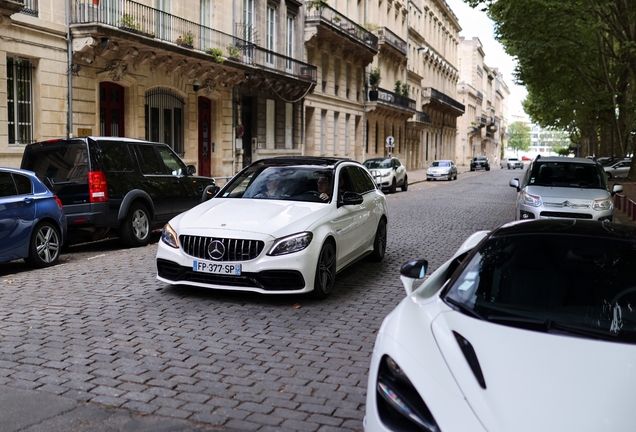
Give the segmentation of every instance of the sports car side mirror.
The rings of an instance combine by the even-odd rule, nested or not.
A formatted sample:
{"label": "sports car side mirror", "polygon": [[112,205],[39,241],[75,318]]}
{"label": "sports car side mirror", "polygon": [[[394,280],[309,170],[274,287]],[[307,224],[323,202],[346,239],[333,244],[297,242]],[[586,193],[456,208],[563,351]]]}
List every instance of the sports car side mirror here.
{"label": "sports car side mirror", "polygon": [[187,175],[194,175],[196,173],[196,169],[195,165],[187,165],[186,169]]}
{"label": "sports car side mirror", "polygon": [[509,186],[517,188],[516,189],[518,193],[520,190],[519,183],[519,179],[515,178],[509,181]]}
{"label": "sports car side mirror", "polygon": [[411,294],[413,285],[417,279],[421,279],[425,277],[428,266],[428,261],[421,259],[423,260],[413,260],[406,263],[402,266],[400,271],[401,275],[400,278],[402,282],[406,292],[407,296]]}

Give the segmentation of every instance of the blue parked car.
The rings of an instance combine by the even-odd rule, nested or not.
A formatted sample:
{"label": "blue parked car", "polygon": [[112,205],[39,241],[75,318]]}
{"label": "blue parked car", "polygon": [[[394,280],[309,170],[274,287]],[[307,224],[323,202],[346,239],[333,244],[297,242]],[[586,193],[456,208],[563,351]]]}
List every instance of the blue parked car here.
{"label": "blue parked car", "polygon": [[58,260],[66,237],[67,227],[66,217],[62,209],[62,203],[36,176],[32,171],[4,167],[0,167],[0,263],[22,258],[30,265],[34,267],[47,267],[55,264]]}

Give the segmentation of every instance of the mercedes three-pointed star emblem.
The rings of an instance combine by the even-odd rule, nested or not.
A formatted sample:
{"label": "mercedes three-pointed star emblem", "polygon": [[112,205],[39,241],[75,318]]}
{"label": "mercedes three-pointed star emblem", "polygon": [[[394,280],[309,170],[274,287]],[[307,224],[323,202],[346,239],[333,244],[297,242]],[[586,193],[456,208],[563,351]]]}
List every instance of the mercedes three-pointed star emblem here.
{"label": "mercedes three-pointed star emblem", "polygon": [[208,246],[207,250],[209,255],[212,260],[221,260],[225,253],[225,247],[222,241],[218,240],[213,240]]}

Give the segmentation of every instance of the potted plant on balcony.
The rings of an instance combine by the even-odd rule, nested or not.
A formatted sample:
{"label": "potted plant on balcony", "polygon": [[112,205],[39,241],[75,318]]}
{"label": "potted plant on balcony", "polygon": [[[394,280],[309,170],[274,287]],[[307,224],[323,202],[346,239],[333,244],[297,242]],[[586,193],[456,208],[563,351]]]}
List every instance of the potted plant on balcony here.
{"label": "potted plant on balcony", "polygon": [[193,48],[194,38],[194,34],[190,31],[189,31],[183,35],[180,35],[175,42],[179,45],[184,47]]}
{"label": "potted plant on balcony", "polygon": [[229,45],[227,48],[229,58],[235,60],[241,60],[242,56],[240,51],[238,47],[234,45]]}
{"label": "potted plant on balcony", "polygon": [[377,101],[378,95],[378,88],[381,81],[381,77],[380,68],[376,67],[376,68],[372,69],[369,74],[368,83],[371,89],[369,91],[369,100]]}
{"label": "potted plant on balcony", "polygon": [[212,56],[212,60],[217,63],[222,64],[225,60],[222,56],[222,50],[218,48],[206,48],[205,51],[208,54]]}
{"label": "potted plant on balcony", "polygon": [[327,0],[311,0],[306,3],[307,10],[309,11],[313,9],[315,9],[318,11],[322,10],[327,3]]}
{"label": "potted plant on balcony", "polygon": [[120,18],[118,22],[118,26],[123,29],[130,30],[137,32],[140,31],[140,25],[135,22],[135,18],[131,15],[127,14],[123,14],[121,18]]}

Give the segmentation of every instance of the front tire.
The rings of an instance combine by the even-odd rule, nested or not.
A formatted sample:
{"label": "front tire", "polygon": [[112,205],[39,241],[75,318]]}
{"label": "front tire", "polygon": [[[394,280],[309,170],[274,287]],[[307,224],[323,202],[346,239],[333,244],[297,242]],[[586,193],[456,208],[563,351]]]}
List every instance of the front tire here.
{"label": "front tire", "polygon": [[336,255],[334,243],[328,240],[321,249],[318,259],[314,283],[314,288],[311,294],[312,297],[318,299],[326,299],[332,290],[335,283],[336,265]]}
{"label": "front tire", "polygon": [[60,233],[57,227],[53,224],[47,221],[43,221],[37,225],[33,232],[30,240],[29,255],[25,260],[29,265],[38,268],[42,268],[52,266],[58,261],[62,245]]}
{"label": "front tire", "polygon": [[387,232],[386,221],[382,218],[379,223],[376,231],[372,253],[369,256],[369,260],[373,262],[379,262],[384,258],[386,250],[387,238]]}
{"label": "front tire", "polygon": [[120,229],[120,239],[127,247],[137,247],[149,244],[151,234],[150,215],[146,207],[139,203],[134,203],[130,208],[128,213]]}
{"label": "front tire", "polygon": [[394,177],[391,186],[389,190],[389,193],[396,193],[397,187],[396,183],[396,179]]}
{"label": "front tire", "polygon": [[405,192],[408,190],[408,178],[409,177],[405,176],[403,183],[401,187],[401,189],[404,193]]}

